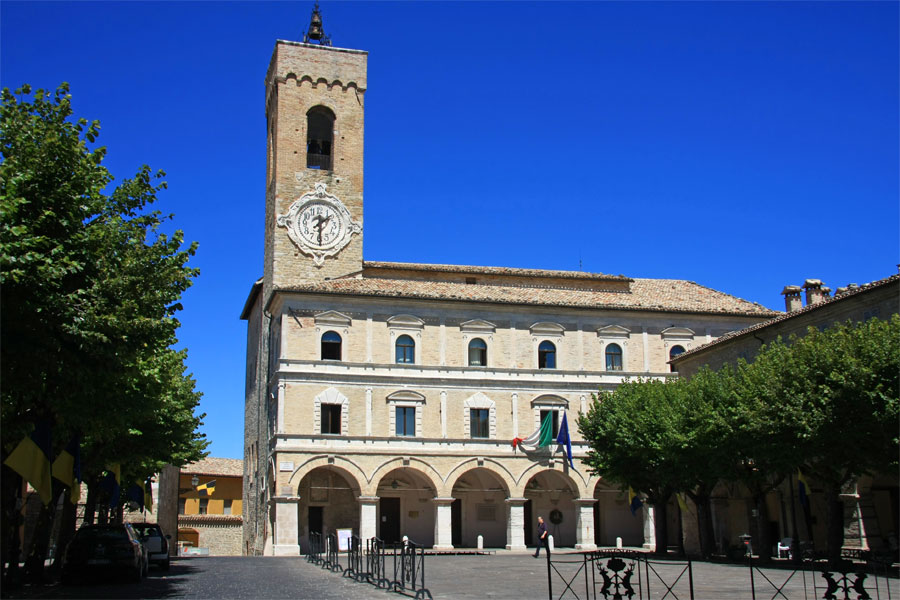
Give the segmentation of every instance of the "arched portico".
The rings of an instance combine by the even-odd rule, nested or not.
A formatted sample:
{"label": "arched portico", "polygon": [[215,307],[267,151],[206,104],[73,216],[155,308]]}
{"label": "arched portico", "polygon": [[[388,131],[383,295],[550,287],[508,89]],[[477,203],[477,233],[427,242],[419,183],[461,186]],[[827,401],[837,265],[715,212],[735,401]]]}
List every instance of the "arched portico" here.
{"label": "arched portico", "polygon": [[435,503],[438,487],[428,474],[417,468],[402,466],[402,462],[393,469],[382,469],[376,485],[377,508],[375,534],[388,543],[399,541],[405,536],[418,543],[430,546],[434,544],[435,534]]}
{"label": "arched portico", "polygon": [[594,519],[595,543],[599,546],[616,546],[617,538],[621,538],[623,546],[640,547],[644,544],[644,516],[642,511],[632,514],[628,500],[628,494],[617,486],[612,486],[600,479],[594,487],[593,496],[597,501],[594,510]]}
{"label": "arched portico", "polygon": [[537,516],[542,516],[548,527],[548,531],[553,536],[555,545],[573,547],[578,543],[576,536],[577,529],[576,525],[579,518],[577,485],[571,478],[559,470],[543,469],[530,476],[524,487],[524,522],[526,543],[533,543],[531,534],[537,529]]}
{"label": "arched portico", "polygon": [[358,499],[360,492],[359,486],[352,474],[345,469],[332,465],[323,465],[310,470],[299,481],[296,488],[297,506],[297,523],[296,536],[301,552],[307,552],[308,546],[309,532],[317,532],[326,535],[340,529],[352,529],[357,536],[360,532],[360,513]]}
{"label": "arched portico", "polygon": [[451,539],[453,547],[477,547],[477,536],[482,535],[485,548],[501,548],[506,546],[508,513],[506,500],[509,496],[509,486],[494,470],[477,466],[473,462],[473,467],[459,474],[452,488],[451,521]]}

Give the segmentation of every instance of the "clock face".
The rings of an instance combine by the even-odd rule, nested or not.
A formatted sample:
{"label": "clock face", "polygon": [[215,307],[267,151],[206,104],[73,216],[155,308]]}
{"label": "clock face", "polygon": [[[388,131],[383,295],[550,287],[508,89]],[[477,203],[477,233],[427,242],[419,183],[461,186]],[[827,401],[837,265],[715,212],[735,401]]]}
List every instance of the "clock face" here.
{"label": "clock face", "polygon": [[276,221],[277,226],[286,228],[288,236],[300,252],[312,257],[314,265],[318,268],[322,267],[326,258],[335,256],[350,243],[351,237],[362,232],[362,225],[353,219],[350,213],[338,197],[326,191],[326,183],[315,183],[315,191],[308,192],[293,202],[286,213],[277,216]]}
{"label": "clock face", "polygon": [[339,211],[329,203],[320,201],[308,203],[296,216],[295,225],[297,233],[302,240],[311,247],[320,248],[328,248],[342,239],[343,219]]}

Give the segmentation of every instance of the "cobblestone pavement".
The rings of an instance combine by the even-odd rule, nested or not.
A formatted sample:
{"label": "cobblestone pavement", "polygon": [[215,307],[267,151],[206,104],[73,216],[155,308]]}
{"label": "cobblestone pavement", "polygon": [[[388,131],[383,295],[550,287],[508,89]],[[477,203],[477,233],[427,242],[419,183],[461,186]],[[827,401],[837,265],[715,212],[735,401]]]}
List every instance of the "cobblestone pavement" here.
{"label": "cobblestone pavement", "polygon": [[[97,585],[63,586],[59,585],[27,586],[13,593],[4,589],[3,598],[232,598],[236,599],[281,598],[335,600],[358,599],[403,599],[402,595],[379,589],[368,583],[359,583],[311,564],[301,557],[211,557],[173,560],[171,570],[166,572],[151,568],[150,577],[140,584],[120,582]],[[435,600],[503,599],[523,600],[547,598],[548,562],[542,557],[536,560],[529,554],[501,552],[489,556],[460,555],[426,556],[425,583]],[[694,562],[693,567],[693,586],[696,600],[751,600],[750,571],[746,565]],[[768,568],[755,573],[758,599],[784,598],[765,582],[766,576],[780,587],[793,571]],[[900,582],[881,578],[877,595],[869,580],[866,587],[873,599],[900,598]],[[559,576],[554,575],[554,598],[583,598],[584,575],[580,572],[574,581],[581,585],[576,595],[567,590]],[[783,589],[787,600],[813,600],[803,593],[801,574],[796,573]],[[658,567],[662,577],[671,583],[683,567],[673,564]],[[651,572],[650,590],[654,599],[662,599],[667,590]],[[555,567],[568,579],[576,572],[579,562],[558,562]],[[676,591],[678,598],[687,598],[687,575],[683,574]],[[556,553],[554,559],[578,561],[579,556]],[[823,588],[820,581],[818,597],[822,597]],[[393,574],[389,558],[387,568]]]}

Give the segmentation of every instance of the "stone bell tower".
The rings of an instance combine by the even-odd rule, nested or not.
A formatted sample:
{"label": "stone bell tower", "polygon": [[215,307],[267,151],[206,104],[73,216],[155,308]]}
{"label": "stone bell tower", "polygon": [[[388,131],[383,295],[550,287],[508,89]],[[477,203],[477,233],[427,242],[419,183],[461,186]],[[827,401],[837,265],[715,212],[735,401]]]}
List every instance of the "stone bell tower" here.
{"label": "stone bell tower", "polygon": [[267,133],[266,214],[264,287],[267,297],[273,288],[285,288],[357,273],[362,269],[364,98],[366,88],[367,52],[333,47],[323,30],[321,15],[316,3],[304,42],[277,41],[265,80]]}

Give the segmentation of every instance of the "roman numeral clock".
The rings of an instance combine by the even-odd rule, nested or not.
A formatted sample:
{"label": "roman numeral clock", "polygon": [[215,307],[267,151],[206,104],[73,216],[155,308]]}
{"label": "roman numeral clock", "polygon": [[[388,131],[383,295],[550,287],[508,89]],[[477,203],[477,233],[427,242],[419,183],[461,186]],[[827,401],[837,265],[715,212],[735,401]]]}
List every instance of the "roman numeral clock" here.
{"label": "roman numeral clock", "polygon": [[350,241],[352,235],[361,233],[362,226],[350,216],[349,211],[337,196],[327,192],[325,183],[316,183],[314,191],[308,192],[293,202],[286,214],[277,216],[277,225],[286,228],[289,237],[302,253],[312,257],[316,267],[323,267],[325,257],[332,257],[339,253]]}

